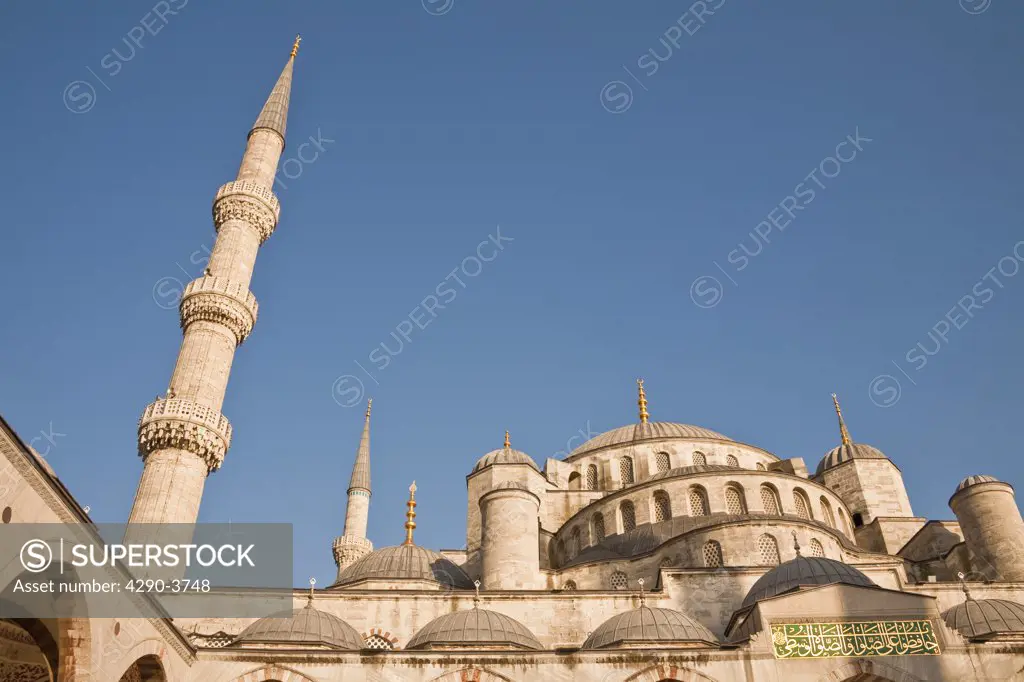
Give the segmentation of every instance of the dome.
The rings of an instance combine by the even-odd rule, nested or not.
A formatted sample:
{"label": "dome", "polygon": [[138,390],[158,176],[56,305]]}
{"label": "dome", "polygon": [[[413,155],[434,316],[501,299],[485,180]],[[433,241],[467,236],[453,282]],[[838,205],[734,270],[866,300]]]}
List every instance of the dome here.
{"label": "dome", "polygon": [[383,548],[366,555],[343,570],[334,585],[345,585],[368,579],[388,580],[403,579],[434,581],[446,586],[461,589],[473,589],[473,583],[461,568],[439,553],[414,545],[410,544]]}
{"label": "dome", "polygon": [[484,455],[476,464],[473,469],[473,473],[495,464],[526,464],[539,471],[539,467],[533,459],[524,452],[508,447],[494,450]]}
{"label": "dome", "polygon": [[974,485],[993,482],[1001,482],[996,477],[985,475],[973,475],[965,478],[960,482],[955,491],[959,492]]}
{"label": "dome", "polygon": [[608,447],[629,444],[636,444],[647,441],[667,439],[690,439],[731,441],[732,439],[711,430],[696,426],[684,424],[667,422],[649,422],[628,425],[608,431],[592,438],[571,452],[568,458],[573,458],[582,454]]}
{"label": "dome", "polygon": [[844,444],[837,447],[828,452],[819,463],[814,476],[820,475],[825,471],[852,459],[888,459],[886,455],[873,446],[859,443],[852,443],[848,445]]}
{"label": "dome", "polygon": [[582,646],[583,649],[600,649],[634,645],[692,642],[701,642],[716,646],[718,641],[714,634],[689,616],[674,610],[642,606],[637,609],[613,616],[591,633]]}
{"label": "dome", "polygon": [[996,599],[986,599],[976,600],[968,596],[966,601],[945,611],[942,615],[945,622],[948,626],[958,631],[965,637],[969,639],[981,638],[998,633],[1015,633],[1024,634],[1024,605],[1011,601]]}
{"label": "dome", "polygon": [[785,593],[800,587],[835,584],[843,584],[870,587],[875,585],[868,577],[855,568],[840,561],[818,557],[799,557],[783,563],[769,571],[756,581],[742,602],[743,607],[751,605],[758,601]]}
{"label": "dome", "polygon": [[234,640],[233,645],[241,644],[288,643],[299,645],[317,645],[340,649],[357,651],[364,648],[362,637],[352,626],[337,617],[314,608],[310,604],[303,608],[280,612],[260,619],[251,624]]}
{"label": "dome", "polygon": [[511,617],[496,612],[475,608],[444,615],[435,619],[419,630],[406,646],[406,650],[453,646],[539,650],[543,648],[529,629]]}

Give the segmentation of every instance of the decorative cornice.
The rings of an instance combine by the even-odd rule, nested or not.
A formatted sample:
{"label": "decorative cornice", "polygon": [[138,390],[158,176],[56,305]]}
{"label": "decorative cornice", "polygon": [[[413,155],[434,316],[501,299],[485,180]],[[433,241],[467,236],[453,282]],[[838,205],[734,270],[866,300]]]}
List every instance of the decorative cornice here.
{"label": "decorative cornice", "polygon": [[253,226],[259,234],[261,244],[268,239],[276,227],[280,214],[280,203],[271,190],[256,183],[247,181],[233,181],[225,184],[217,191],[213,206],[213,217],[215,226],[218,231],[225,222],[232,220],[241,220]]}
{"label": "decorative cornice", "polygon": [[219,323],[229,328],[235,336],[238,344],[242,344],[252,330],[258,316],[258,304],[253,294],[242,284],[224,277],[204,276],[189,283],[184,290],[179,307],[182,330],[186,330],[189,325],[197,321],[205,321]]}
{"label": "decorative cornice", "polygon": [[138,432],[139,442],[139,455],[145,459],[152,452],[168,448],[182,449],[197,455],[206,461],[209,473],[220,467],[230,443],[232,429],[227,419],[217,410],[190,400],[176,399],[159,399],[147,406],[139,422]]}

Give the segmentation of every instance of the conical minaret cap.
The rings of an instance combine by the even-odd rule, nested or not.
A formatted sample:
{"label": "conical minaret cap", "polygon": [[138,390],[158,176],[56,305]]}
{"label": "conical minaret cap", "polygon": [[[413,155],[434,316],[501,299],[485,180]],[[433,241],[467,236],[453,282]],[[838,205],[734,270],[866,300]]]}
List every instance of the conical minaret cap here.
{"label": "conical minaret cap", "polygon": [[266,129],[271,130],[279,134],[283,140],[285,139],[289,104],[295,58],[301,38],[297,36],[291,54],[272,91],[251,130],[249,135],[260,129]]}
{"label": "conical minaret cap", "polygon": [[349,485],[349,491],[357,489],[371,492],[370,464],[370,419],[372,404],[372,399],[368,400],[363,430]]}

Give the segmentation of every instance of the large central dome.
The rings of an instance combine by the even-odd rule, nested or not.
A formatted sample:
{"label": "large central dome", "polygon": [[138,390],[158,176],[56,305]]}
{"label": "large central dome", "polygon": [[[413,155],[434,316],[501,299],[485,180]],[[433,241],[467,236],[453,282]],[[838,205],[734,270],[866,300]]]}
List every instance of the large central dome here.
{"label": "large central dome", "polygon": [[603,433],[589,440],[569,454],[568,459],[604,448],[665,439],[690,439],[732,441],[732,439],[709,429],[692,425],[669,422],[646,422],[623,426]]}

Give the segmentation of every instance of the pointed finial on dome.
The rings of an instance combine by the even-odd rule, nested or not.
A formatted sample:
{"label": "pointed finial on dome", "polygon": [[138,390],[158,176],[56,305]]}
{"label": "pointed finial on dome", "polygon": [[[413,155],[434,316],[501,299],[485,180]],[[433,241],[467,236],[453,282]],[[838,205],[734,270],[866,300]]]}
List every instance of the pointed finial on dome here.
{"label": "pointed finial on dome", "polygon": [[413,533],[416,527],[415,518],[416,514],[415,509],[416,505],[415,498],[415,493],[417,489],[415,481],[409,487],[410,496],[407,505],[407,520],[405,524],[406,536],[405,545],[413,545]]}
{"label": "pointed finial on dome", "polygon": [[795,530],[792,534],[794,542],[794,546],[797,557],[801,557],[801,549]]}
{"label": "pointed finial on dome", "polygon": [[963,572],[958,572],[958,578],[961,585],[961,588],[965,596],[965,600],[969,602],[974,600],[969,590],[965,580],[966,576]]}
{"label": "pointed finial on dome", "polygon": [[644,424],[648,423],[649,417],[647,410],[647,403],[644,386],[644,381],[641,377],[637,379],[638,393],[638,401],[640,422]]}
{"label": "pointed finial on dome", "polygon": [[474,583],[475,592],[474,603],[474,609],[479,608],[480,598],[480,590],[481,584],[480,580],[475,580]]}
{"label": "pointed finial on dome", "polygon": [[646,606],[646,599],[644,591],[645,579],[641,578],[637,581],[640,588],[639,600],[640,598],[640,607],[642,608]]}
{"label": "pointed finial on dome", "polygon": [[374,398],[369,398],[367,402],[367,407],[366,411],[365,416],[368,420],[370,418],[371,414],[373,399]]}
{"label": "pointed finial on dome", "polygon": [[316,583],[315,577],[309,577],[309,593],[307,599],[307,608],[312,608],[314,599],[314,587]]}
{"label": "pointed finial on dome", "polygon": [[847,446],[851,445],[852,441],[844,421],[836,394],[832,392],[832,397],[836,413],[837,413],[839,423],[842,445]]}
{"label": "pointed finial on dome", "polygon": [[504,447],[505,449],[509,449],[511,448],[510,437],[510,432],[506,428],[505,433]]}
{"label": "pointed finial on dome", "polygon": [[297,34],[291,51],[290,56],[292,58],[296,57],[300,44],[302,40],[301,35]]}

